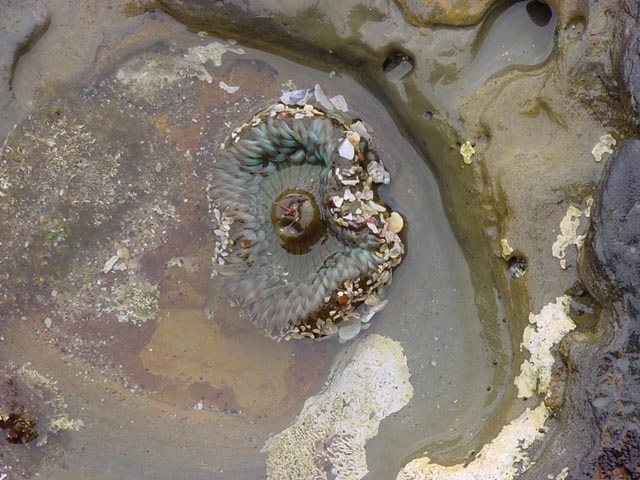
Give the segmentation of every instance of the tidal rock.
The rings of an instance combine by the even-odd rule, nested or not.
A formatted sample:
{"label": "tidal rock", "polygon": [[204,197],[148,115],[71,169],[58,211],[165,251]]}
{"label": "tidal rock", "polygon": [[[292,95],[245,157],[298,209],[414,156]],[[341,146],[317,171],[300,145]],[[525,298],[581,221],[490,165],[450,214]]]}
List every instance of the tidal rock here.
{"label": "tidal rock", "polygon": [[47,29],[49,24],[49,16],[41,5],[34,1],[8,1],[3,6],[3,14],[0,18],[0,138],[4,136],[12,125],[20,108],[16,104],[12,89],[12,83],[16,65],[20,57],[29,50]]}
{"label": "tidal rock", "polygon": [[636,114],[640,114],[640,4],[635,0],[625,0],[618,12],[618,22],[617,34],[618,38],[614,46],[613,53],[614,61],[617,61],[617,72],[619,80],[626,94],[626,100],[632,109]]}
{"label": "tidal rock", "polygon": [[432,25],[436,24],[462,26],[467,25],[471,25],[477,23],[487,11],[495,2],[492,0],[476,0],[472,1],[458,0],[439,0],[435,1],[421,0],[400,0],[399,3],[405,15],[408,22],[415,25]]}
{"label": "tidal rock", "polygon": [[600,315],[601,333],[597,341],[582,333],[570,334],[563,343],[560,351],[568,365],[567,394],[564,408],[558,416],[560,431],[549,444],[535,466],[522,477],[535,480],[543,472],[560,471],[565,465],[574,465],[568,478],[602,478],[631,479],[640,478],[640,460],[639,435],[640,415],[640,325],[637,318],[640,308],[640,256],[637,245],[640,234],[640,140],[631,140],[623,144],[609,165],[602,184],[599,197],[596,201],[591,229],[586,239],[580,266],[580,274],[584,283],[603,308]]}

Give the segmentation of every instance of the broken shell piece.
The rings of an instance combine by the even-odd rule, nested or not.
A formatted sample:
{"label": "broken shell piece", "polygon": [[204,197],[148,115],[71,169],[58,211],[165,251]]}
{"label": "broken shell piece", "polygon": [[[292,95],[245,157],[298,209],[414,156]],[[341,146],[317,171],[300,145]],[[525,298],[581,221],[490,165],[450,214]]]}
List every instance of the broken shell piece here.
{"label": "broken shell piece", "polygon": [[314,88],[314,93],[316,99],[324,109],[330,111],[334,109],[333,105],[325,93],[322,89],[319,84],[316,84]]}
{"label": "broken shell piece", "polygon": [[336,95],[338,96],[331,97],[330,102],[335,106],[336,110],[343,112],[348,112],[348,106],[346,101],[343,95]]}
{"label": "broken shell piece", "polygon": [[350,132],[348,133],[347,134],[347,138],[356,149],[359,146],[361,139],[360,135],[358,133],[354,132]]}
{"label": "broken shell piece", "polygon": [[370,305],[365,302],[365,306],[361,307],[361,311],[362,315],[360,319],[363,323],[369,322],[374,315],[384,309],[388,302],[388,299],[383,301],[379,301],[379,303],[375,305]]}
{"label": "broken shell piece", "polygon": [[338,334],[340,342],[345,342],[354,338],[355,338],[360,331],[361,330],[361,326],[360,322],[354,322],[353,324],[349,325],[342,326],[338,328]]}
{"label": "broken shell piece", "polygon": [[403,253],[404,251],[403,247],[399,244],[396,243],[389,251],[389,257],[393,259],[400,257]]}
{"label": "broken shell piece", "polygon": [[350,129],[355,132],[357,133],[368,141],[371,141],[371,136],[368,132],[366,128],[366,127],[362,121],[356,121],[350,125]]}
{"label": "broken shell piece", "polygon": [[110,258],[107,261],[104,265],[103,269],[103,273],[107,273],[112,270],[112,269],[116,263],[117,263],[120,258],[119,256],[115,255]]}
{"label": "broken shell piece", "polygon": [[367,205],[374,210],[378,212],[385,212],[386,210],[386,208],[385,207],[370,200],[370,201],[367,202]]}
{"label": "broken shell piece", "polygon": [[403,230],[404,223],[403,219],[401,215],[394,211],[393,213],[392,211],[387,221],[390,230],[395,233],[399,233]]}
{"label": "broken shell piece", "polygon": [[380,184],[388,184],[390,181],[390,175],[379,162],[371,161],[367,166],[367,171],[371,177],[374,182]]}
{"label": "broken shell piece", "polygon": [[355,152],[354,146],[352,144],[346,137],[345,139],[342,143],[339,148],[339,153],[341,157],[350,160],[354,158]]}
{"label": "broken shell piece", "polygon": [[356,199],[356,197],[351,193],[350,189],[347,188],[344,193],[343,198],[348,201],[350,202],[354,202]]}
{"label": "broken shell piece", "polygon": [[466,141],[460,148],[460,154],[461,154],[463,158],[463,162],[466,164],[471,164],[472,162],[472,157],[476,152],[476,151],[471,143],[472,142]]}
{"label": "broken shell piece", "polygon": [[305,105],[312,96],[314,91],[310,89],[301,89],[297,90],[284,92],[280,98],[281,102],[288,105]]}

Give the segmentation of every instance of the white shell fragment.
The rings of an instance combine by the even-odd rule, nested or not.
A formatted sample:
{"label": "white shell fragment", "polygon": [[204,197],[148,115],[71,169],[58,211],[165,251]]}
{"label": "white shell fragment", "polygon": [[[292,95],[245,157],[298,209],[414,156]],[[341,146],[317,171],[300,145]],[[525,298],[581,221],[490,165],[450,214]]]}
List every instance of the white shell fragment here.
{"label": "white shell fragment", "polygon": [[360,322],[349,325],[339,327],[338,332],[338,336],[340,341],[345,342],[351,340],[357,336],[361,329]]}
{"label": "white shell fragment", "polygon": [[103,269],[103,273],[107,273],[111,271],[114,266],[118,261],[121,258],[117,255],[115,255],[110,258],[107,261],[104,265]]}
{"label": "white shell fragment", "polygon": [[231,86],[222,81],[219,82],[219,87],[225,91],[232,94],[237,92],[240,88],[239,86]]}
{"label": "white shell fragment", "polygon": [[301,89],[299,90],[289,91],[283,92],[280,98],[281,102],[287,105],[305,105],[312,98],[313,94],[313,90],[309,89]]}
{"label": "white shell fragment", "polygon": [[336,96],[335,96],[330,99],[332,104],[334,105],[335,109],[341,112],[348,112],[348,106],[346,101],[343,95],[338,95]]}
{"label": "white shell fragment", "polygon": [[334,106],[329,99],[319,84],[315,84],[314,90],[315,98],[320,104],[323,108],[329,111],[334,109]]}
{"label": "white shell fragment", "polygon": [[375,183],[382,184],[388,184],[390,181],[390,175],[379,162],[371,161],[367,166],[367,170],[372,179]]}
{"label": "white shell fragment", "polygon": [[351,130],[357,133],[368,141],[371,141],[372,138],[363,122],[358,120],[350,125]]}
{"label": "white shell fragment", "polygon": [[351,160],[354,156],[355,154],[355,150],[351,142],[347,139],[345,139],[341,144],[339,148],[339,153],[341,157]]}

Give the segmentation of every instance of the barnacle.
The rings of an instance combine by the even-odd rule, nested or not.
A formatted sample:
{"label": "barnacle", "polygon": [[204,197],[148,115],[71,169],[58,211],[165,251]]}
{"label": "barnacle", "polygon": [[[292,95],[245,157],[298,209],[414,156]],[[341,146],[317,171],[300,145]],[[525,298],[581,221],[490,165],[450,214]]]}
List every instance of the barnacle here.
{"label": "barnacle", "polygon": [[385,302],[380,300],[383,288],[391,281],[392,268],[400,263],[404,250],[396,222],[388,223],[392,213],[377,196],[378,183],[389,183],[389,175],[370,147],[369,135],[351,130],[345,121],[329,115],[312,105],[290,106],[279,103],[256,115],[251,122],[234,130],[229,143],[214,164],[209,192],[216,244],[214,253],[215,273],[228,276],[229,292],[247,312],[253,323],[272,338],[321,337],[339,332],[341,338],[349,338],[356,334]]}

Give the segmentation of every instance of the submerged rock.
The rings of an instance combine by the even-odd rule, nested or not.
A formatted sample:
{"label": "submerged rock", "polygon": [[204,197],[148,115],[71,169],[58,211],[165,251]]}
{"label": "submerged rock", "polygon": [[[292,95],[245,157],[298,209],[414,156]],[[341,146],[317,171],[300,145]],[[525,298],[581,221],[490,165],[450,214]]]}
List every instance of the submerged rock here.
{"label": "submerged rock", "polygon": [[21,107],[17,105],[12,89],[13,78],[16,66],[21,56],[29,50],[48,28],[50,19],[48,14],[42,3],[30,0],[26,1],[10,1],[3,3],[3,13],[0,19],[0,138],[4,137],[9,130],[24,113]]}

